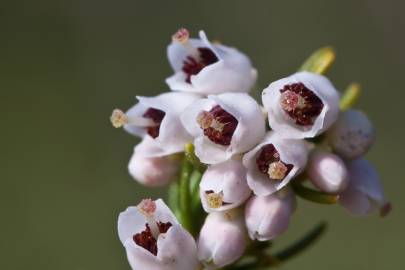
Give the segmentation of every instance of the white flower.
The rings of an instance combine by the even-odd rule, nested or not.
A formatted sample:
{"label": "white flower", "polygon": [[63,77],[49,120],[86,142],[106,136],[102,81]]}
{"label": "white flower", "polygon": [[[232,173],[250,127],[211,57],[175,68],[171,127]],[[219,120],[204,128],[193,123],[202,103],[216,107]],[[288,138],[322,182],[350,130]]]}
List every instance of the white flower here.
{"label": "white flower", "polygon": [[307,168],[307,173],[310,180],[314,185],[322,191],[328,193],[337,194],[343,191],[347,186],[349,181],[348,178],[348,172],[343,160],[336,155],[326,152],[315,150],[310,156]]}
{"label": "white flower", "polygon": [[308,72],[300,72],[272,83],[262,92],[262,99],[264,106],[268,113],[268,118],[271,128],[286,138],[308,138],[313,137],[321,133],[330,127],[336,121],[339,111],[339,94],[330,81],[324,76]]}
{"label": "white flower", "polygon": [[256,81],[257,73],[253,67],[248,57],[240,52],[236,49],[218,44],[213,44],[209,42],[204,32],[200,31],[200,39],[189,39],[189,32],[185,29],[180,29],[173,37],[173,41],[168,47],[167,52],[170,63],[174,71],[174,75],[166,79],[166,82],[172,90],[176,90],[190,92],[205,94],[217,94],[227,92],[248,92]]}
{"label": "white flower", "polygon": [[385,200],[382,187],[380,183],[378,174],[375,168],[365,159],[358,159],[347,162],[347,166],[349,173],[349,185],[340,197],[340,204],[349,211],[352,215],[359,216],[367,215],[379,209],[382,216],[387,215],[390,210],[390,204]]}
{"label": "white flower", "polygon": [[248,202],[245,209],[245,213],[246,225],[251,239],[254,240],[264,241],[271,240],[283,233],[289,227],[290,218],[294,211],[296,206],[295,196],[288,190],[283,190],[271,195],[265,196],[253,196]]}
{"label": "white flower", "polygon": [[154,148],[157,148],[154,141],[151,137],[147,136],[136,147],[128,165],[129,172],[134,179],[143,185],[151,187],[163,186],[169,183],[177,174],[179,169],[180,163],[179,159],[175,155],[167,156],[149,156],[150,154],[160,150]]}
{"label": "white flower", "polygon": [[291,179],[301,172],[304,168],[307,162],[308,154],[308,148],[304,140],[286,139],[282,138],[275,132],[270,132],[256,147],[244,155],[243,159],[243,163],[247,170],[247,179],[249,187],[251,188],[256,195],[261,196],[269,195],[283,188],[289,183]]}
{"label": "white flower", "polygon": [[184,126],[191,135],[195,138],[194,142],[196,154],[204,164],[216,164],[227,160],[236,154],[244,153],[256,145],[263,137],[265,133],[265,120],[260,108],[256,101],[251,97],[244,93],[227,93],[218,95],[211,95],[204,99],[199,100],[190,105],[181,116],[181,120]]}
{"label": "white flower", "polygon": [[119,127],[124,126],[125,131],[142,138],[149,136],[153,138],[156,144],[155,152],[150,155],[167,155],[183,151],[185,143],[189,142],[191,138],[181,124],[179,117],[186,107],[201,97],[194,94],[173,92],[158,95],[155,97],[136,97],[140,101],[125,113],[119,110],[114,110],[111,119],[114,126]]}
{"label": "white flower", "polygon": [[119,215],[118,224],[118,231],[119,237],[126,249],[128,260],[133,270],[195,270],[198,264],[197,257],[196,243],[191,235],[184,229],[180,225],[170,210],[161,199],[154,201],[148,199],[143,201],[136,207],[130,207]]}
{"label": "white flower", "polygon": [[234,208],[242,204],[249,198],[251,191],[246,182],[246,170],[241,161],[231,159],[225,162],[213,165],[208,168],[203,175],[200,184],[200,196],[204,210],[208,212],[222,211]]}
{"label": "white flower", "polygon": [[198,241],[198,258],[204,265],[206,269],[217,269],[234,262],[242,256],[246,248],[246,236],[245,238],[246,231],[242,216],[236,210],[232,210],[228,212],[219,212],[211,213],[208,215],[202,228],[200,234]]}
{"label": "white flower", "polygon": [[327,133],[329,142],[336,153],[346,159],[354,159],[363,156],[371,147],[375,139],[375,131],[373,125],[363,112],[356,110],[347,110],[340,115],[337,121]]}

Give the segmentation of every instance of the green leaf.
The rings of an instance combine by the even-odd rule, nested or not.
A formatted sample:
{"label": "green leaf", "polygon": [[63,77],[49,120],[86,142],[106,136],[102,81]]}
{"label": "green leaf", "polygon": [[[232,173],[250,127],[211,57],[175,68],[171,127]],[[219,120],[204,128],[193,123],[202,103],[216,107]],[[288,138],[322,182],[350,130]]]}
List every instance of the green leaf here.
{"label": "green leaf", "polygon": [[335,60],[336,56],[334,49],[331,47],[324,47],[315,51],[304,63],[299,70],[300,71],[307,71],[319,74],[323,74],[328,70]]}
{"label": "green leaf", "polygon": [[322,204],[334,204],[338,202],[339,196],[325,193],[306,187],[300,183],[293,183],[292,185],[293,189],[296,194],[297,195],[302,198],[310,201]]}
{"label": "green leaf", "polygon": [[360,84],[356,83],[351,83],[346,89],[342,95],[340,101],[340,108],[343,112],[344,111],[354,106],[357,102],[360,96],[361,92],[361,88]]}

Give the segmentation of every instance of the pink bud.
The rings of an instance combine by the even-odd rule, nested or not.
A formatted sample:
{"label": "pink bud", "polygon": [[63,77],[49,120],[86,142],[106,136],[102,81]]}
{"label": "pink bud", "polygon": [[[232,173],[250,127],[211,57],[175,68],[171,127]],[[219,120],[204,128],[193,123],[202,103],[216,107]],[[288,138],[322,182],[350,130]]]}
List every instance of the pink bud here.
{"label": "pink bud", "polygon": [[356,159],[358,160],[353,160],[347,163],[347,167],[349,172],[349,184],[346,190],[340,195],[340,204],[349,211],[352,215],[359,216],[367,215],[377,210],[380,210],[382,215],[386,215],[390,207],[384,197],[382,187],[380,183],[378,174],[375,168],[365,159]]}
{"label": "pink bud", "polygon": [[339,193],[343,191],[347,186],[348,182],[348,174],[346,166],[342,160],[338,156],[331,153],[324,152],[318,151],[314,151],[310,156],[307,171],[310,181],[318,188],[322,191],[328,193]]}
{"label": "pink bud", "polygon": [[198,248],[198,259],[204,264],[206,269],[216,269],[232,263],[239,259],[244,253],[246,246],[246,233],[241,214],[234,210],[227,212],[215,212],[208,215],[202,228],[200,234],[197,246]]}
{"label": "pink bud", "polygon": [[273,239],[287,230],[292,213],[294,212],[296,203],[294,195],[289,191],[282,190],[271,195],[265,196],[253,196],[248,202],[245,209],[246,226],[247,226],[250,238],[253,240],[265,241]]}
{"label": "pink bud", "polygon": [[203,207],[207,212],[228,210],[237,207],[246,201],[250,195],[251,191],[246,182],[246,170],[241,161],[235,160],[230,160],[223,163],[212,165],[205,171],[200,184],[200,195]]}
{"label": "pink bud", "polygon": [[145,137],[140,144],[137,145],[134,150],[134,153],[129,163],[128,168],[131,175],[135,180],[142,184],[146,186],[153,187],[162,186],[167,184],[177,175],[179,168],[179,160],[174,156],[157,156],[153,157],[149,156],[150,151],[147,149],[153,148],[154,144],[153,139],[149,137]]}

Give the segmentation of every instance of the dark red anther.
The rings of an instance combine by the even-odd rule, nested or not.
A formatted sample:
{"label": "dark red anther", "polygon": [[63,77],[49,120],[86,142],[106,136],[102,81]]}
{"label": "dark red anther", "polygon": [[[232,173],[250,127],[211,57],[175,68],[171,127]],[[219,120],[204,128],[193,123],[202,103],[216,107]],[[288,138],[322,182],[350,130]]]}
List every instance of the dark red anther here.
{"label": "dark red anther", "polygon": [[217,57],[211,49],[203,47],[201,47],[197,49],[199,53],[199,59],[196,59],[192,56],[187,56],[187,58],[183,61],[183,65],[182,70],[186,75],[186,81],[187,83],[191,83],[190,79],[192,75],[196,75],[205,67],[214,63],[218,61]]}
{"label": "dark red anther", "polygon": [[313,125],[316,119],[322,111],[324,105],[321,99],[317,96],[302,83],[293,83],[295,84],[286,85],[280,91],[282,94],[281,101],[285,112],[294,120],[295,124],[303,126],[308,126]]}
{"label": "dark red anther", "polygon": [[145,128],[147,129],[147,133],[152,137],[155,138],[159,136],[160,126],[161,123],[165,115],[165,112],[158,109],[152,108],[148,108],[143,115],[143,117],[148,118],[153,120],[153,121],[156,125],[149,127]]}
{"label": "dark red anther", "polygon": [[[293,166],[292,164],[287,164],[280,160],[280,155],[276,148],[275,148],[273,144],[269,144],[262,146],[262,147],[258,156],[256,160],[257,168],[258,166],[259,171],[267,176],[271,179],[268,173],[269,169],[271,163],[277,162],[281,162],[283,164],[287,167],[287,170],[285,174],[286,177],[291,170],[292,170]],[[277,179],[275,180],[279,180],[281,179]]]}
{"label": "dark red anther", "polygon": [[[157,243],[157,239],[154,238],[152,234],[151,230],[148,224],[145,224],[145,230],[140,233],[135,234],[133,237],[134,242],[139,246],[140,246],[152,253],[152,254],[156,256],[158,251]],[[170,222],[165,223],[159,222],[157,222],[158,227],[160,233],[166,233],[172,225]]]}

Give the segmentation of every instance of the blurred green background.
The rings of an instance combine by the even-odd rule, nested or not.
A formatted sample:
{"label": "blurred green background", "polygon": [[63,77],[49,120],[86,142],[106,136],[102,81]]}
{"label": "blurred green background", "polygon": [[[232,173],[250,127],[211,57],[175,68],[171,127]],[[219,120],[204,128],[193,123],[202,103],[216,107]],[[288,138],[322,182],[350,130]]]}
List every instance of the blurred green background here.
{"label": "blurred green background", "polygon": [[374,217],[358,219],[349,216],[339,206],[325,207],[301,201],[288,233],[281,237],[275,248],[282,247],[309,229],[320,220],[329,220],[331,228],[322,240],[305,254],[284,265],[280,269],[404,269],[405,183],[403,175],[404,99],[405,21],[403,17],[405,2],[392,0],[364,0],[248,1],[236,0],[209,1],[49,0],[45,1],[2,1],[0,12],[0,106],[1,110],[0,201],[1,212],[0,233],[0,269],[117,270],[129,269],[123,249],[117,237],[116,216],[129,205],[137,203],[141,197],[164,195],[163,190],[146,190],[134,182],[127,173],[127,163],[137,140],[120,130],[112,129],[108,119],[113,107],[127,108],[133,104],[135,95],[153,95],[168,89],[163,80],[171,74],[165,51],[172,33],[182,25],[195,32],[205,28],[209,37],[237,47],[250,56],[259,73],[259,84],[263,87],[272,81],[292,73],[313,50],[326,44],[337,47],[338,58],[329,75],[340,89],[355,80],[363,84],[364,92],[359,107],[367,111],[378,129],[378,142],[368,156],[380,171],[387,195],[395,205],[392,215],[385,219]]}

